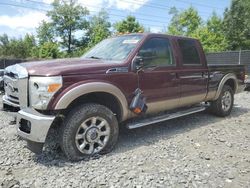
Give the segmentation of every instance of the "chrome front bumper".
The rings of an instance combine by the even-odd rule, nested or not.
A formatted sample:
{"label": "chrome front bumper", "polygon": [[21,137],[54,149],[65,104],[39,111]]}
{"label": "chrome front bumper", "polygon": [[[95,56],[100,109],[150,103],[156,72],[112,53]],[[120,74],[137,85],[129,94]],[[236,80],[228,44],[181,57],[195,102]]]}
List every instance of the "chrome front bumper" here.
{"label": "chrome front bumper", "polygon": [[[44,115],[31,108],[20,109],[16,105],[16,109],[14,106],[11,102],[7,100],[3,96],[3,101],[4,107],[9,107],[7,108],[2,108],[6,111],[12,116],[15,118],[17,134],[22,138],[27,141],[27,147],[33,152],[39,154],[41,153],[49,130],[55,119],[55,116]],[[13,109],[11,108],[15,108],[15,110]]]}
{"label": "chrome front bumper", "polygon": [[29,108],[28,108],[20,110],[16,113],[15,114],[16,118],[16,122],[17,134],[26,140],[39,143],[44,143],[46,139],[47,135],[48,132],[55,118],[55,116],[49,116],[41,114],[33,109]]}

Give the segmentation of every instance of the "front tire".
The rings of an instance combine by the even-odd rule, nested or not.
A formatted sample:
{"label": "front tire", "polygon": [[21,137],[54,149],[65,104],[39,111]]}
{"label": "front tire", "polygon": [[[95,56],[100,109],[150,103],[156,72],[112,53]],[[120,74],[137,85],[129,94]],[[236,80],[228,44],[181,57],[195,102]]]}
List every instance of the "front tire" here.
{"label": "front tire", "polygon": [[227,85],[226,84],[223,88],[221,93],[219,97],[216,101],[211,102],[211,107],[210,105],[209,111],[213,114],[220,117],[225,117],[229,115],[230,115],[231,112],[233,107],[234,101],[234,93],[231,87]]}
{"label": "front tire", "polygon": [[67,116],[63,124],[60,134],[60,144],[63,151],[68,159],[72,161],[77,161],[81,160],[86,157],[91,156],[95,154],[104,154],[110,152],[113,148],[118,140],[119,128],[117,120],[113,112],[106,107],[102,105],[96,104],[85,104],[77,107],[72,110]]}

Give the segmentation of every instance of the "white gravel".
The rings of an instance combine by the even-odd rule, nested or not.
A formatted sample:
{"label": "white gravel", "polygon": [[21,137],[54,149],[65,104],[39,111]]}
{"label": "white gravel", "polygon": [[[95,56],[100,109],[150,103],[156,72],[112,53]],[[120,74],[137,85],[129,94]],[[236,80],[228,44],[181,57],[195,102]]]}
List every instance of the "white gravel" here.
{"label": "white gravel", "polygon": [[[200,113],[134,130],[121,129],[119,141],[115,149],[112,153],[96,158],[76,163],[67,162],[57,144],[50,144],[46,146],[46,150],[41,156],[37,156],[25,148],[25,142],[17,137],[14,125],[8,125],[11,118],[7,113],[0,111],[0,186],[3,187],[138,187],[200,187],[204,188],[209,187],[250,187],[250,92],[245,92],[236,96],[235,102],[235,106],[231,115],[226,118],[220,118],[204,113]],[[53,140],[52,136],[48,140]]]}

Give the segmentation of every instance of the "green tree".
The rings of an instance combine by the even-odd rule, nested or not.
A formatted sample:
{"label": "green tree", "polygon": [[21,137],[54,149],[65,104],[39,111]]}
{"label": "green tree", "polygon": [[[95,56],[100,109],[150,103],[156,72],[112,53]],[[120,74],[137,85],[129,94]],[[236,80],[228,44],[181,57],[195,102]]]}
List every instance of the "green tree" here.
{"label": "green tree", "polygon": [[202,44],[203,48],[205,52],[217,52],[224,51],[226,48],[227,44],[224,36],[220,34],[215,33],[210,30],[209,30],[207,26],[203,26],[203,27],[198,28],[192,35],[191,37],[199,39]]}
{"label": "green tree", "polygon": [[109,18],[107,11],[101,10],[97,15],[93,16],[90,20],[88,33],[87,34],[89,38],[89,45],[90,47],[98,43],[104,39],[110,36],[111,34],[110,30],[111,24],[108,20]]}
{"label": "green tree", "polygon": [[5,56],[7,54],[9,43],[9,38],[7,34],[4,34],[0,36],[0,56]]}
{"label": "green tree", "polygon": [[224,35],[223,28],[223,22],[221,18],[216,15],[216,13],[213,13],[211,17],[204,23],[196,10],[192,7],[191,7],[186,10],[179,12],[176,8],[172,8],[169,13],[173,16],[172,17],[170,24],[168,28],[168,33],[170,34],[186,36],[195,38],[199,39],[202,44],[205,51],[208,52],[216,52],[225,50],[227,45],[227,41]]}
{"label": "green tree", "polygon": [[217,52],[226,50],[227,45],[227,41],[224,35],[223,30],[223,23],[221,18],[219,17],[214,13],[213,13],[206,23],[206,25],[201,26],[193,32],[190,36],[196,38],[200,40],[202,44],[205,51],[208,52]]}
{"label": "green tree", "polygon": [[208,30],[209,30],[215,33],[223,33],[223,20],[214,12],[213,12],[211,17],[208,19],[206,25],[207,23]]}
{"label": "green tree", "polygon": [[47,13],[47,14],[51,20],[51,24],[52,24],[55,32],[55,36],[61,38],[61,43],[62,47],[66,48],[69,55],[71,55],[72,51],[73,50],[78,47],[79,41],[75,36],[76,32],[81,30],[83,31],[87,29],[88,25],[88,23],[86,17],[89,13],[87,9],[79,5],[76,0],[72,0],[68,1],[64,0],[55,0],[52,4],[53,8],[52,10]]}
{"label": "green tree", "polygon": [[170,9],[169,14],[173,16],[172,17],[170,23],[168,27],[168,31],[167,32],[168,34],[177,35],[183,35],[183,33],[181,31],[182,26],[181,25],[179,21],[179,17],[180,17],[178,10],[177,11],[176,7],[174,7]]}
{"label": "green tree", "polygon": [[32,35],[26,34],[23,40],[21,38],[20,42],[21,44],[19,45],[23,45],[23,47],[24,49],[22,54],[24,58],[27,58],[33,56],[31,55],[32,53],[32,48],[36,46],[36,41],[34,35]]}
{"label": "green tree", "polygon": [[5,34],[0,37],[0,56],[4,57],[21,58],[25,59],[26,58],[31,57],[32,52],[32,48],[36,46],[35,37],[32,35],[26,34],[24,38],[18,38],[20,39],[12,38],[11,39]]}
{"label": "green tree", "polygon": [[171,34],[176,35],[189,36],[194,32],[200,27],[202,23],[202,19],[201,18],[198,14],[197,10],[196,10],[192,7],[188,8],[188,9],[181,12],[177,12],[179,11],[174,7],[175,8],[171,8],[170,12],[168,13],[172,15],[172,18],[168,27],[168,33]]}
{"label": "green tree", "polygon": [[144,27],[138,22],[134,16],[128,16],[127,18],[119,22],[115,23],[114,28],[115,26],[116,31],[119,33],[131,33],[140,32],[144,32]]}
{"label": "green tree", "polygon": [[226,38],[228,41],[228,48],[229,50],[250,49],[250,1],[248,0],[232,0],[232,2],[230,8],[225,10],[224,17],[224,31]]}
{"label": "green tree", "polygon": [[39,49],[39,58],[54,59],[60,57],[60,55],[59,46],[55,43],[50,42],[46,42],[42,44]]}
{"label": "green tree", "polygon": [[54,34],[53,25],[49,22],[47,22],[43,20],[39,26],[36,30],[37,31],[37,35],[38,41],[40,45],[44,44],[46,42],[53,42],[54,40]]}

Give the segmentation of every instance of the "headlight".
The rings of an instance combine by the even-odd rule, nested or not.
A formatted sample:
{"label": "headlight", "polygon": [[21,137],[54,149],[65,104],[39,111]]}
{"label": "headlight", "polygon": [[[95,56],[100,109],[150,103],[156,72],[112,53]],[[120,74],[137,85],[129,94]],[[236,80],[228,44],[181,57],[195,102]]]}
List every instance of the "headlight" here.
{"label": "headlight", "polygon": [[43,110],[47,108],[48,104],[53,96],[62,86],[62,77],[60,76],[57,76],[53,77],[30,77],[29,82],[29,98],[30,104],[33,108],[41,110]]}

